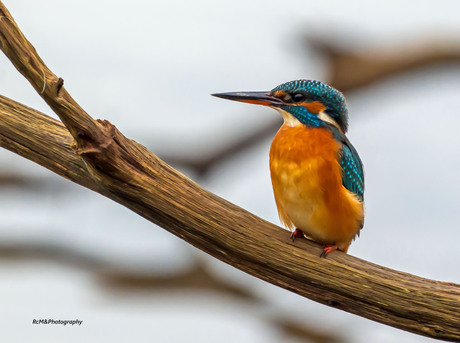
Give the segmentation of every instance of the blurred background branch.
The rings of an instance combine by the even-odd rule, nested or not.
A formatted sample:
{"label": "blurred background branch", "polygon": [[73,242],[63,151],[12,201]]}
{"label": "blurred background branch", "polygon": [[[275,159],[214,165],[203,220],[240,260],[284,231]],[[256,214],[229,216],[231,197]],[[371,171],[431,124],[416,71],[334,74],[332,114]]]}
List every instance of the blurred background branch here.
{"label": "blurred background branch", "polygon": [[0,244],[0,260],[3,264],[8,261],[47,261],[51,263],[57,263],[68,268],[87,271],[94,275],[96,283],[104,294],[115,297],[129,294],[133,292],[164,292],[176,294],[205,292],[207,297],[220,296],[226,298],[233,303],[240,303],[255,308],[257,312],[265,312],[264,316],[273,326],[278,328],[286,339],[293,338],[295,342],[327,343],[346,342],[346,337],[338,332],[334,332],[316,327],[306,321],[288,319],[279,309],[268,307],[263,298],[258,296],[255,291],[227,281],[214,275],[199,257],[194,256],[192,268],[170,272],[165,276],[163,272],[145,270],[137,271],[132,268],[120,266],[109,259],[90,255],[85,252],[47,242],[40,243],[36,242],[32,244],[19,243],[15,244]]}

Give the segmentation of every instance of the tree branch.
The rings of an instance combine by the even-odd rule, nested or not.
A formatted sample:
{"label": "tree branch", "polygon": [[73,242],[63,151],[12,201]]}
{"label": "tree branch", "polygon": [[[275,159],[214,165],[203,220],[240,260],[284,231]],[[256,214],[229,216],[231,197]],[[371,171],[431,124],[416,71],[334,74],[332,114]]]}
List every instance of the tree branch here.
{"label": "tree branch", "polygon": [[325,259],[318,258],[321,247],[313,242],[302,240],[291,243],[287,232],[269,223],[205,190],[163,162],[141,145],[124,137],[110,122],[93,120],[70,96],[62,86],[62,81],[49,70],[16,25],[4,5],[0,1],[0,42],[2,50],[62,120],[67,130],[57,121],[41,113],[4,97],[0,97],[0,145],[36,162],[69,179],[116,201],[200,249],[217,258],[261,279],[321,303],[408,331],[435,338],[460,342],[460,285],[430,280],[388,269],[336,251]]}

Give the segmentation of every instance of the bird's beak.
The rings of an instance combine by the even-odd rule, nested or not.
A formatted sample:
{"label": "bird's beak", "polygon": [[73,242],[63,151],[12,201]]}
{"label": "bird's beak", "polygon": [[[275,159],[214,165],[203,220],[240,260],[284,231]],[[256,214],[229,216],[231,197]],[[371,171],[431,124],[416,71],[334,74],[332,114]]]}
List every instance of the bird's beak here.
{"label": "bird's beak", "polygon": [[262,91],[260,92],[234,92],[224,93],[210,94],[213,96],[236,101],[268,106],[279,106],[284,103],[278,98],[273,96],[267,91]]}

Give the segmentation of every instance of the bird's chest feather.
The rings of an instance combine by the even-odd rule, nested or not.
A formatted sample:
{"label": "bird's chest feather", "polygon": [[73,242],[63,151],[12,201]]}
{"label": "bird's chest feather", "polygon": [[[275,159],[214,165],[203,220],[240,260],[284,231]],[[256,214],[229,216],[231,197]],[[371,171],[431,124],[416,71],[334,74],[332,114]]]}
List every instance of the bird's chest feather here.
{"label": "bird's chest feather", "polygon": [[[340,206],[340,192],[342,192],[341,168],[338,162],[338,156],[341,145],[333,137],[331,131],[320,128],[307,128],[302,125],[291,127],[284,124],[275,137],[270,150],[270,169],[275,198],[281,219],[289,227],[301,227],[311,223],[313,213],[334,210],[334,207]],[[325,207],[323,211],[320,207]]]}
{"label": "bird's chest feather", "polygon": [[291,127],[284,124],[275,137],[270,150],[270,167],[273,186],[287,198],[305,197],[314,200],[319,196],[324,196],[324,190],[327,189],[331,191],[337,190],[341,184],[341,170],[338,160],[338,155],[341,145],[333,137],[331,132],[325,129],[319,128],[310,129],[303,126],[299,126]]}

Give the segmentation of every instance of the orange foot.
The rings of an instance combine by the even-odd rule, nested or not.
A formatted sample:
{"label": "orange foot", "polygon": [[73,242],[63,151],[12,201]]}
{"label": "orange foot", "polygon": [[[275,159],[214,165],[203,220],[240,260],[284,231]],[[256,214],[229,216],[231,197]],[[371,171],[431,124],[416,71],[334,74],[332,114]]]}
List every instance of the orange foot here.
{"label": "orange foot", "polygon": [[293,242],[294,242],[296,238],[304,238],[304,234],[303,231],[297,228],[291,233],[291,235],[290,236]]}
{"label": "orange foot", "polygon": [[338,248],[338,246],[336,245],[326,245],[323,250],[321,254],[320,253],[320,258],[322,257],[326,258],[327,255],[333,251],[337,250]]}

